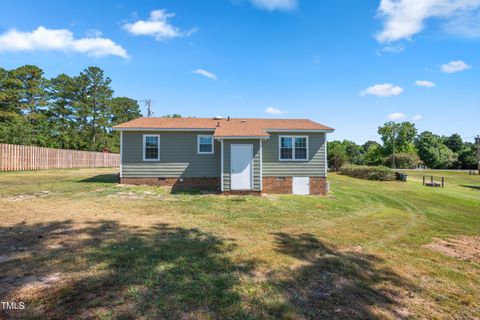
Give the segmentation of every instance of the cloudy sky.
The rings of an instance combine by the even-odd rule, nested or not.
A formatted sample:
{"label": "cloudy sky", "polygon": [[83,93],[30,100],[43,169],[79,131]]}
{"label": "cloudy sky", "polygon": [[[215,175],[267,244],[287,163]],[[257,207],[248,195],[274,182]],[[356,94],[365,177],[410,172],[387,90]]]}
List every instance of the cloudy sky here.
{"label": "cloudy sky", "polygon": [[308,118],[337,128],[334,139],[349,139],[359,142],[377,138],[376,127],[389,120],[415,122],[420,130],[429,130],[442,134],[459,133],[469,141],[480,129],[480,0],[387,0],[365,1],[343,0],[242,0],[176,1],[172,0],[118,1],[11,1],[0,4],[0,66],[9,69],[26,64],[34,64],[43,68],[48,78],[64,72],[73,76],[91,64],[103,68],[112,79],[116,95],[153,100],[153,109],[156,115],[179,113],[185,116],[209,117],[214,115],[245,117]]}

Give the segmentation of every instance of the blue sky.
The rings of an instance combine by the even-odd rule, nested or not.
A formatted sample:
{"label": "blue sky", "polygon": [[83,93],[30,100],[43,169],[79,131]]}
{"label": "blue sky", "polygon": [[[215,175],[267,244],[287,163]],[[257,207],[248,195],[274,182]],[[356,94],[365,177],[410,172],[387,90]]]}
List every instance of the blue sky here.
{"label": "blue sky", "polygon": [[480,0],[370,0],[294,0],[118,1],[11,1],[0,4],[0,66],[9,69],[26,64],[34,64],[43,68],[48,78],[63,72],[74,76],[90,65],[100,66],[112,79],[115,95],[139,99],[152,98],[155,115],[179,113],[185,116],[209,117],[215,115],[243,117],[308,118],[337,128],[331,139],[349,139],[360,143],[377,138],[377,127],[390,119],[415,121],[419,130],[430,130],[440,134],[458,133],[467,138],[479,133],[480,105]]}

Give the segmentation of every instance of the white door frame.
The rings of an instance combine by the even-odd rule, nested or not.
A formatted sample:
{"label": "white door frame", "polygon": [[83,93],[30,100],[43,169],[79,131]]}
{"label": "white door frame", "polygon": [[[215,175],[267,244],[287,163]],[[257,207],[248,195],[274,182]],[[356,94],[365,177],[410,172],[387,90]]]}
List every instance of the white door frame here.
{"label": "white door frame", "polygon": [[[253,148],[253,144],[231,144],[230,147],[230,189],[233,190],[253,190],[254,188],[254,181],[253,174],[254,176],[253,161],[254,157]],[[250,165],[250,188],[244,189],[234,189],[233,186],[233,174],[232,176],[233,161],[234,159],[232,155],[233,153],[232,151],[234,146],[250,146],[251,150],[251,156],[252,154]]]}

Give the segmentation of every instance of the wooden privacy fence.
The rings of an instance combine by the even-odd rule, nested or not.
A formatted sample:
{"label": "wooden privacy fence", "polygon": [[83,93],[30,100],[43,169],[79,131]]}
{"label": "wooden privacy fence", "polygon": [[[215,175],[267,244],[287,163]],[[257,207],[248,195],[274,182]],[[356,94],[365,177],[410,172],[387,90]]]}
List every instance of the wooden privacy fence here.
{"label": "wooden privacy fence", "polygon": [[38,170],[43,169],[57,169],[80,168],[111,167],[119,167],[120,163],[120,155],[118,154],[61,149],[47,148],[42,147],[15,145],[9,144],[0,144],[0,171]]}

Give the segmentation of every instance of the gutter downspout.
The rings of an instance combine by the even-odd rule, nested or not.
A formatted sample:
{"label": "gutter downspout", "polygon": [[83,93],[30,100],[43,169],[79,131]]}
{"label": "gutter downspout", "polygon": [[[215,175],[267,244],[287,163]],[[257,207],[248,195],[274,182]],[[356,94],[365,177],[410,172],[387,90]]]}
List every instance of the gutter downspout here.
{"label": "gutter downspout", "polygon": [[262,139],[260,139],[260,190],[262,193],[263,189],[263,150]]}
{"label": "gutter downspout", "polygon": [[221,147],[221,190],[223,193],[224,189],[224,146],[223,139],[220,139]]}
{"label": "gutter downspout", "polygon": [[120,178],[124,177],[123,176],[123,131],[120,131]]}
{"label": "gutter downspout", "polygon": [[328,149],[327,151],[328,144],[327,133],[323,134],[325,135],[325,143],[324,141],[325,145],[325,177],[327,177],[328,171],[328,159],[327,155]]}

